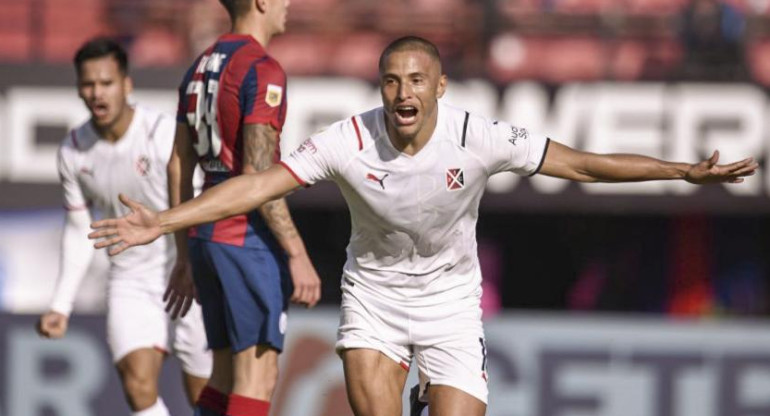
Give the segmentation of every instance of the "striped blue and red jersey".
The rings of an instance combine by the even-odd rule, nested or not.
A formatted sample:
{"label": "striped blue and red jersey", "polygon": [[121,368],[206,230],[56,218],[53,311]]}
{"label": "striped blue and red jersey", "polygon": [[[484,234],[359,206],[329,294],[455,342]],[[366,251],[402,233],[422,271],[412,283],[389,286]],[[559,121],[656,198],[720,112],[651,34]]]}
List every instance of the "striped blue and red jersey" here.
{"label": "striped blue and red jersey", "polygon": [[[281,133],[286,113],[286,75],[277,61],[268,55],[263,47],[250,35],[227,34],[222,36],[197,59],[187,72],[179,88],[179,101],[177,121],[188,126],[199,162],[205,174],[204,190],[243,172],[243,127],[250,124],[269,124]],[[254,212],[199,226],[190,230],[191,237],[240,246],[260,248],[274,248],[275,240],[258,212]],[[275,162],[280,159],[280,145],[276,144]]]}

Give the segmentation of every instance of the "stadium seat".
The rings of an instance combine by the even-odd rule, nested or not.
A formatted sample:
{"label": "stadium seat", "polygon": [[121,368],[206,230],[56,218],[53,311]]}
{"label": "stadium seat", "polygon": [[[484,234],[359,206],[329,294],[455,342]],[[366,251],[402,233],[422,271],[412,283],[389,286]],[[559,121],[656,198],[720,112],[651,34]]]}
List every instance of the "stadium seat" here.
{"label": "stadium seat", "polygon": [[754,81],[767,87],[770,87],[770,38],[752,41],[747,47],[747,65]]}
{"label": "stadium seat", "polygon": [[44,60],[54,62],[69,62],[77,49],[82,43],[94,36],[108,33],[105,26],[104,5],[103,0],[66,0],[68,1],[47,0],[44,4],[42,18],[43,37],[42,42],[42,56]]}
{"label": "stadium seat", "polygon": [[278,60],[288,75],[321,75],[327,73],[328,67],[333,45],[329,42],[327,37],[322,37],[312,34],[288,34],[276,37],[270,42],[268,50],[271,56]]}
{"label": "stadium seat", "polygon": [[14,1],[6,0],[0,3],[2,10],[0,14],[0,60],[18,62],[28,61],[32,56],[32,23],[31,2],[27,0]]}

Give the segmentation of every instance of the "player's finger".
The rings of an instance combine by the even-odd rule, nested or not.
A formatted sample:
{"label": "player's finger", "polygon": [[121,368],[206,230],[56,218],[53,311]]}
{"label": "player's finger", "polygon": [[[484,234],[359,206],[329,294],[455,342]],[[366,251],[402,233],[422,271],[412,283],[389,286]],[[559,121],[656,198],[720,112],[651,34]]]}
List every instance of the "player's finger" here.
{"label": "player's finger", "polygon": [[103,228],[92,232],[88,234],[88,238],[90,239],[94,239],[111,236],[118,235],[118,232],[116,228]]}
{"label": "player's finger", "polygon": [[180,311],[182,308],[183,303],[183,299],[177,298],[175,301],[173,310],[172,311],[170,316],[172,320],[176,320],[179,317]]}
{"label": "player's finger", "polygon": [[126,250],[126,249],[130,247],[126,244],[125,244],[117,242],[107,251],[110,256],[114,256],[119,254]]}
{"label": "player's finger", "polygon": [[191,307],[193,302],[193,298],[191,297],[185,297],[184,302],[182,308],[180,312],[180,317],[182,318],[186,316],[189,311]]}
{"label": "player's finger", "polygon": [[98,229],[107,227],[114,228],[117,224],[117,220],[115,219],[105,219],[101,220],[95,221],[90,224],[91,229]]}
{"label": "player's finger", "polygon": [[114,238],[110,238],[98,241],[94,243],[94,247],[98,249],[104,248],[112,245],[116,245],[122,242],[122,238],[120,237],[112,237]]}
{"label": "player's finger", "polygon": [[709,167],[713,167],[718,162],[719,156],[719,151],[717,150],[715,150],[712,155],[708,160]]}
{"label": "player's finger", "polygon": [[131,199],[121,192],[119,195],[119,199],[121,203],[128,207],[133,211],[137,211],[141,208],[141,204]]}
{"label": "player's finger", "polygon": [[750,176],[756,173],[756,167],[752,166],[746,166],[731,173],[731,175],[736,176]]}
{"label": "player's finger", "polygon": [[171,286],[167,286],[166,290],[164,293],[163,298],[162,298],[164,302],[167,302],[169,298],[173,291],[173,290]]}
{"label": "player's finger", "polygon": [[720,166],[724,169],[729,172],[744,168],[744,167],[751,166],[755,164],[753,158],[749,158],[743,160]]}
{"label": "player's finger", "polygon": [[177,297],[176,293],[172,293],[167,300],[164,296],[164,300],[166,303],[165,312],[170,314],[171,309],[172,309]]}

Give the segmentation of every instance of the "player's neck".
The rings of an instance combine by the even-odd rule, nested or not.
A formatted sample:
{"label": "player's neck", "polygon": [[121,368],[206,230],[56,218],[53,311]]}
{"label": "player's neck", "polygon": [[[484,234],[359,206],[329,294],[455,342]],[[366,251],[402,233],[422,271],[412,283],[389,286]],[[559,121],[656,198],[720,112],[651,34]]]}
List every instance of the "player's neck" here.
{"label": "player's neck", "polygon": [[272,37],[272,33],[267,30],[265,24],[261,24],[256,18],[245,16],[233,20],[231,24],[231,33],[242,35],[249,35],[257,40],[263,48],[266,48]]}
{"label": "player's neck", "polygon": [[126,103],[126,107],[119,117],[113,123],[108,126],[101,127],[92,123],[93,127],[100,137],[105,140],[111,142],[116,142],[122,138],[128,129],[132,121],[135,110]]}
{"label": "player's neck", "polygon": [[390,142],[399,151],[408,155],[413,156],[419,152],[425,147],[432,137],[437,125],[437,110],[426,122],[424,126],[413,136],[401,136],[398,132],[386,119],[386,127]]}

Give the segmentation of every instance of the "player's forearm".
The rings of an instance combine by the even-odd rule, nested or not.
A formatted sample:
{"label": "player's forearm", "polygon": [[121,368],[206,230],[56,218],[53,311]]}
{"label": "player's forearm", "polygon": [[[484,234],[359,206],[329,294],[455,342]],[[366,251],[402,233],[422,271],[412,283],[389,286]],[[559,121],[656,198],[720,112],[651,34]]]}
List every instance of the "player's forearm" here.
{"label": "player's forearm", "polygon": [[91,219],[88,210],[68,211],[61,239],[61,253],[59,273],[50,309],[69,316],[78,289],[82,280],[86,273],[93,257],[94,249],[90,240],[86,237]]}
{"label": "player's forearm", "polygon": [[263,218],[283,249],[290,257],[294,257],[307,254],[305,248],[303,241],[298,232],[292,219],[287,205],[284,198],[266,203],[259,208],[260,213]]}
{"label": "player's forearm", "polygon": [[[187,157],[178,155],[175,147],[175,151],[170,160],[167,167],[169,202],[171,208],[175,207],[193,198],[193,177],[195,166],[195,162]],[[178,260],[185,261],[189,258],[187,240],[188,230],[185,228],[175,232],[174,236]]]}
{"label": "player's forearm", "polygon": [[161,233],[171,233],[201,224],[216,221],[236,215],[246,213],[254,210],[270,199],[282,196],[283,195],[270,195],[263,191],[264,175],[260,174],[246,174],[229,179],[218,185],[210,188],[197,197],[190,200],[159,214],[159,225]]}
{"label": "player's forearm", "polygon": [[587,182],[628,182],[658,180],[683,179],[690,168],[690,164],[668,162],[646,156],[629,154],[615,154],[603,155],[587,154],[581,169],[578,170],[579,180]]}

